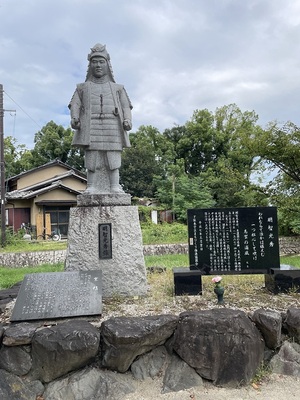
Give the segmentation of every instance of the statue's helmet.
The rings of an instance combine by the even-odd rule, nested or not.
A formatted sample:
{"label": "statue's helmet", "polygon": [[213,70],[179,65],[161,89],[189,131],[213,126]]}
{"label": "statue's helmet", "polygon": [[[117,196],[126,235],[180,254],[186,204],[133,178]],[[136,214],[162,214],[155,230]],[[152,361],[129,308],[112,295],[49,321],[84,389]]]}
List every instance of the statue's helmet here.
{"label": "statue's helmet", "polygon": [[91,52],[88,54],[87,58],[89,62],[88,70],[86,80],[88,80],[89,79],[91,75],[90,70],[90,63],[93,57],[102,57],[106,60],[109,67],[109,71],[110,79],[111,81],[115,82],[113,74],[112,67],[110,62],[110,58],[109,54],[106,49],[106,45],[103,45],[98,43],[91,48]]}
{"label": "statue's helmet", "polygon": [[106,45],[104,45],[97,43],[99,44],[97,44],[91,48],[91,52],[89,53],[87,58],[89,62],[93,57],[99,56],[105,58],[106,60],[110,60],[110,57],[106,49]]}

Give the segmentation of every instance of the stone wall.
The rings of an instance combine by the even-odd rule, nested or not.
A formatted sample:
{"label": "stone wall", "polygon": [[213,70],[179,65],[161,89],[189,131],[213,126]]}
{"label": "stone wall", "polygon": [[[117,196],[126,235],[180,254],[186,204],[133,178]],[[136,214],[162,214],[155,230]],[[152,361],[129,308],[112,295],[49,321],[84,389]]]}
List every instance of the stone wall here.
{"label": "stone wall", "polygon": [[[151,255],[174,254],[188,254],[188,244],[165,244],[161,245],[144,245],[144,255]],[[293,255],[300,254],[300,237],[279,237],[279,243],[280,255]]]}
{"label": "stone wall", "polygon": [[55,250],[51,251],[45,251],[17,253],[0,253],[0,265],[13,268],[16,267],[20,267],[35,266],[48,263],[53,264],[64,262],[66,257],[66,250]]}
{"label": "stone wall", "polygon": [[280,237],[279,239],[279,243],[280,255],[296,255],[300,254],[300,237]]}
{"label": "stone wall", "polygon": [[151,255],[155,255],[176,254],[188,254],[188,244],[163,244],[161,245],[144,245],[144,255],[148,256]]}
{"label": "stone wall", "polygon": [[[38,252],[16,253],[0,253],[0,266],[13,267],[19,267],[34,266],[46,263],[54,264],[57,263],[64,262],[66,257],[66,250],[58,250],[56,251],[44,251]],[[144,255],[184,254],[188,254],[188,244],[166,244],[164,245],[145,245],[143,248]],[[293,255],[300,254],[300,237],[283,237],[279,239],[280,255]]]}
{"label": "stone wall", "polygon": [[300,377],[300,309],[293,307],[282,313],[273,310],[259,309],[248,315],[243,311],[221,307],[209,310],[187,311],[177,316],[169,314],[138,317],[115,317],[96,323],[81,319],[75,319],[46,324],[45,321],[13,324],[0,327],[0,398],[14,400],[35,400],[39,398],[47,400],[60,400],[105,399],[118,400],[135,391],[137,380],[162,377],[163,383],[162,393],[173,392],[197,387],[200,392],[203,385],[203,379],[211,381],[216,386],[238,388],[249,384],[263,363],[276,373]]}

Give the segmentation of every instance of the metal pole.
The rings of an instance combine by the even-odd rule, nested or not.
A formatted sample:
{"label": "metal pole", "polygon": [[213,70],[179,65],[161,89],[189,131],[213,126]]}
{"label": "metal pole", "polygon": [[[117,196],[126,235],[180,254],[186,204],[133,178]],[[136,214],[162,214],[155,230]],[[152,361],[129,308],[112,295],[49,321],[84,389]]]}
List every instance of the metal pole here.
{"label": "metal pole", "polygon": [[3,121],[4,117],[3,96],[3,86],[4,85],[0,84],[0,171],[1,177],[0,181],[1,191],[1,244],[3,248],[6,243],[6,223],[5,202],[5,174],[4,151],[4,125]]}

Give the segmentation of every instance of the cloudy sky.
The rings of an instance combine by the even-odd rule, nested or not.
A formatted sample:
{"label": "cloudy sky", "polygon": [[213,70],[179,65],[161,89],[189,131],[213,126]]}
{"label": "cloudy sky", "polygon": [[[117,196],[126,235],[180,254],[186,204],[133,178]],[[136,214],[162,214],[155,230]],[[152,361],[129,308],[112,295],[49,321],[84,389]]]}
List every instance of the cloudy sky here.
{"label": "cloudy sky", "polygon": [[133,106],[133,132],[141,125],[151,125],[161,130],[183,124],[191,118],[194,110],[206,108],[214,112],[217,107],[234,103],[243,111],[254,110],[259,116],[259,124],[264,127],[270,121],[284,122],[289,120],[300,125],[300,1],[296,0],[0,0],[0,81],[3,85],[5,110],[16,110],[16,114],[6,111],[4,119],[5,136],[15,136],[19,144],[25,144],[29,148],[33,147],[34,134],[50,121],[68,127],[70,118],[67,106],[77,83],[84,82],[87,66],[87,56],[92,46],[98,42],[106,45],[110,55],[116,81],[125,85]]}

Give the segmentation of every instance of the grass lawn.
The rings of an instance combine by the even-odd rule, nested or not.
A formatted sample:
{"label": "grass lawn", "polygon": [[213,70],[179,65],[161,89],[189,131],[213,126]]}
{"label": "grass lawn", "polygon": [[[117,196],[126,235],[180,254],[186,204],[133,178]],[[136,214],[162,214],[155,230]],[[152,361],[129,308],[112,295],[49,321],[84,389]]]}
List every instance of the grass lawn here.
{"label": "grass lawn", "polygon": [[[142,223],[141,225],[144,244],[187,243],[187,225],[177,223],[169,224],[152,224]],[[28,242],[16,237],[10,237],[10,241],[5,248],[0,249],[3,252],[26,252],[48,250],[62,250],[67,248],[67,241],[62,240],[57,242],[52,240],[40,241],[33,240]],[[0,267],[0,288],[7,288],[22,280],[26,274],[41,272],[52,272],[63,271],[63,263],[55,265],[45,265],[28,268],[10,268]],[[187,254],[177,254],[179,255],[147,256],[145,258],[146,267],[153,267],[166,268],[172,276],[172,268],[177,267],[189,267],[189,260]],[[240,285],[244,282],[255,279],[261,283],[263,279],[263,275],[233,275],[223,277],[223,281],[234,282]],[[281,264],[288,264],[300,268],[300,256],[281,257]],[[211,278],[203,277],[203,280]]]}
{"label": "grass lawn", "polygon": [[[12,268],[0,267],[0,289],[8,288],[21,281],[26,274],[44,272],[59,272],[64,270],[64,266],[62,262],[54,265],[48,264],[33,267],[19,268]],[[175,255],[149,256],[145,256],[145,263],[147,268],[154,267],[165,268],[170,271],[176,267],[188,267],[189,265],[188,254],[173,254]],[[230,282],[238,284],[247,284],[247,282],[255,280],[262,283],[264,279],[264,275],[231,275],[229,276],[223,276],[223,282]],[[281,264],[288,264],[300,268],[300,256],[286,256],[281,258]],[[204,281],[206,279],[212,279],[209,277],[203,277]]]}
{"label": "grass lawn", "polygon": [[16,268],[12,268],[0,267],[0,289],[8,288],[12,286],[16,283],[22,281],[25,275],[33,273],[56,272],[63,271],[64,267],[63,262],[58,264],[46,264],[34,267]]}

